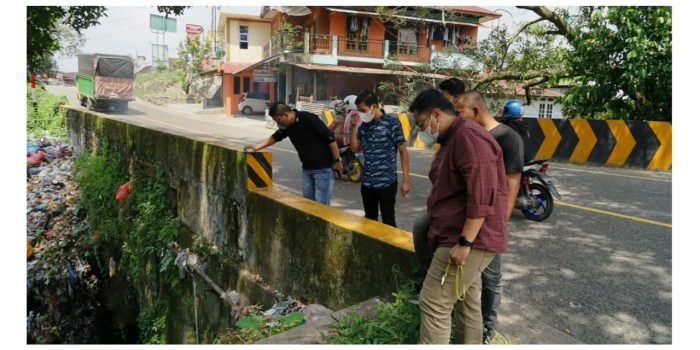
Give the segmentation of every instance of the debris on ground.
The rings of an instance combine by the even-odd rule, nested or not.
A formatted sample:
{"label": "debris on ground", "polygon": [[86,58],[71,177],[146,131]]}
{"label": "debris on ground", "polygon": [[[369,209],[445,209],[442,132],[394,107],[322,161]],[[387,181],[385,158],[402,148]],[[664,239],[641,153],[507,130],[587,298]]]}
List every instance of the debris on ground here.
{"label": "debris on ground", "polygon": [[27,343],[87,343],[94,342],[97,308],[97,273],[88,262],[90,258],[84,253],[85,242],[90,239],[89,227],[84,220],[84,213],[76,206],[77,188],[73,182],[71,170],[74,160],[72,148],[60,141],[43,138],[27,142]]}

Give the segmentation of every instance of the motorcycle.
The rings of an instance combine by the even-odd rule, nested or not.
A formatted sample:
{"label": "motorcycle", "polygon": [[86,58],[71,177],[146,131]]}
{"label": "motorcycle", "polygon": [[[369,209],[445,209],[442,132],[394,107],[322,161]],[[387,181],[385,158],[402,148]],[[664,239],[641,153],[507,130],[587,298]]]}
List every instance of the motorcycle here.
{"label": "motorcycle", "polygon": [[553,196],[560,200],[561,197],[554,185],[554,181],[546,172],[549,166],[548,159],[528,161],[524,166],[521,178],[521,184],[518,196],[515,204],[515,208],[520,210],[527,219],[539,222],[544,220],[550,216],[553,210],[554,206]]}
{"label": "motorcycle", "polygon": [[343,175],[347,176],[348,180],[352,182],[359,182],[362,176],[363,168],[362,162],[358,156],[351,150],[350,146],[346,146],[339,149],[343,166]]}

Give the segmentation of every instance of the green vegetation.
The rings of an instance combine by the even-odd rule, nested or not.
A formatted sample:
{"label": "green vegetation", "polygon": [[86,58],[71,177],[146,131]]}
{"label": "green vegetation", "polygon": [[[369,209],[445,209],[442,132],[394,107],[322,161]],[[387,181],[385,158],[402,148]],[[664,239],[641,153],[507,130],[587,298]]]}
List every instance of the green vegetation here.
{"label": "green vegetation", "polygon": [[300,324],[304,321],[304,316],[303,312],[294,312],[281,316],[264,316],[261,309],[258,306],[251,309],[250,314],[239,319],[235,325],[236,327],[219,336],[214,342],[216,344],[250,344],[262,339],[281,333]]}
{"label": "green vegetation", "polygon": [[365,319],[354,313],[350,313],[333,327],[326,341],[331,344],[418,344],[420,325],[420,309],[418,303],[418,295],[414,293],[412,286],[403,286],[393,293],[395,299],[393,303],[378,305],[373,311],[373,317]]}
{"label": "green vegetation", "polygon": [[202,64],[204,60],[211,52],[212,38],[207,36],[203,40],[200,35],[193,36],[195,37],[188,36],[181,42],[179,43],[178,52],[178,59],[175,60],[176,72],[182,89],[187,93],[189,93],[190,80],[194,74],[198,74],[202,72]]}
{"label": "green vegetation", "polygon": [[37,108],[35,111],[32,101],[31,88],[27,84],[27,133],[30,138],[37,138],[45,135],[53,138],[57,138],[63,140],[67,140],[67,133],[63,117],[59,111],[59,106],[63,104],[69,104],[65,96],[59,96],[51,94],[38,87],[36,88],[37,100]]}
{"label": "green vegetation", "polygon": [[[130,182],[132,191],[122,203],[117,203],[115,196],[118,188],[129,180],[125,170],[125,163],[122,158],[108,151],[109,145],[105,142],[99,154],[84,154],[77,158],[74,167],[77,182],[80,189],[80,205],[86,209],[88,222],[93,233],[92,238],[102,257],[110,257],[119,262],[119,271],[124,272],[130,284],[138,291],[147,290],[152,294],[140,296],[141,311],[138,322],[143,342],[159,344],[165,343],[165,321],[169,316],[169,307],[162,301],[166,297],[180,296],[188,291],[179,277],[177,270],[172,263],[173,257],[168,248],[168,243],[176,240],[179,230],[179,221],[171,215],[166,193],[167,187],[162,174],[149,178],[132,178]],[[158,281],[156,289],[151,291],[154,281]]]}
{"label": "green vegetation", "polygon": [[161,72],[155,73],[145,73],[139,74],[135,77],[134,82],[134,95],[142,99],[148,93],[147,89],[151,86],[156,85],[166,86],[174,84],[179,82],[179,77],[177,72],[171,71],[165,69]]}

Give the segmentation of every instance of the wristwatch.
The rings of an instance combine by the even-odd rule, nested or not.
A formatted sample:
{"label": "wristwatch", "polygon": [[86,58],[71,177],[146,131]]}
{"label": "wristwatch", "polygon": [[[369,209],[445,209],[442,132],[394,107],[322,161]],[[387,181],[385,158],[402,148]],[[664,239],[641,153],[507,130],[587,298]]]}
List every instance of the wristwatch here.
{"label": "wristwatch", "polygon": [[471,247],[473,243],[473,242],[468,241],[465,237],[460,235],[458,242],[460,246],[465,247]]}
{"label": "wristwatch", "polygon": [[335,160],[334,158],[333,164],[340,162],[341,162],[341,158],[336,158]]}

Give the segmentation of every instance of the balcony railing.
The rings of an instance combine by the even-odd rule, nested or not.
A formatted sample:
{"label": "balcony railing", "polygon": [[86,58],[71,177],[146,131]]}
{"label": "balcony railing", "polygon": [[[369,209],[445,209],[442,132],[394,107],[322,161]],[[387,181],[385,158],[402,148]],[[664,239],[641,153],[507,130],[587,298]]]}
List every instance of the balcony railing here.
{"label": "balcony railing", "polygon": [[430,58],[430,49],[426,47],[415,44],[411,44],[399,43],[396,41],[389,41],[389,55],[395,55],[399,61],[412,61],[410,62],[428,61]]}
{"label": "balcony railing", "polygon": [[330,35],[314,34],[310,36],[310,52],[316,54],[332,54],[333,44],[332,36]]}
{"label": "balcony railing", "polygon": [[384,42],[380,40],[370,40],[363,37],[355,36],[350,36],[346,37],[338,37],[338,55],[343,56],[368,57],[369,58],[384,58]]}
{"label": "balcony railing", "polygon": [[296,52],[304,52],[304,32],[300,30],[292,30],[288,31],[284,30],[279,30],[277,34],[272,36],[270,41],[263,47],[264,58],[270,57],[283,51]]}

